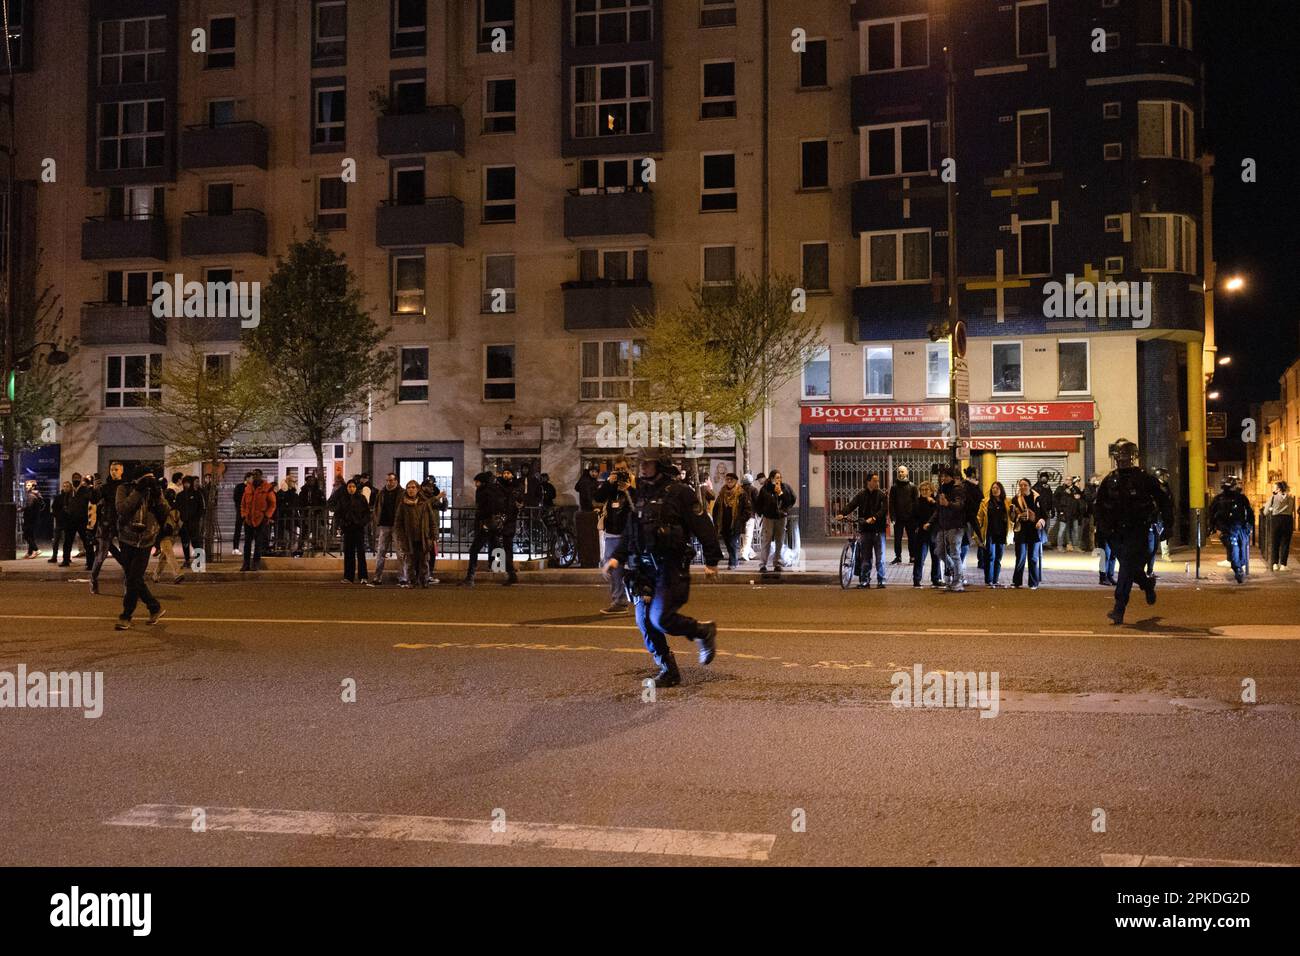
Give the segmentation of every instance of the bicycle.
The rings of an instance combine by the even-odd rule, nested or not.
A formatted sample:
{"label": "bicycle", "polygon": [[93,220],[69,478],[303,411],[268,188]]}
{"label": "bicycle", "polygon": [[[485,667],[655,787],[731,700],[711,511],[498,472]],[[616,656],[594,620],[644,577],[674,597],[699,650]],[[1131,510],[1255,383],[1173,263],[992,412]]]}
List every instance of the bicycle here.
{"label": "bicycle", "polygon": [[840,583],[842,589],[850,589],[853,585],[853,581],[857,571],[859,539],[856,535],[847,541],[841,553],[839,568]]}
{"label": "bicycle", "polygon": [[576,538],[569,516],[558,508],[552,508],[544,510],[542,517],[549,546],[547,550],[548,557],[557,567],[566,568],[574,566],[578,560]]}

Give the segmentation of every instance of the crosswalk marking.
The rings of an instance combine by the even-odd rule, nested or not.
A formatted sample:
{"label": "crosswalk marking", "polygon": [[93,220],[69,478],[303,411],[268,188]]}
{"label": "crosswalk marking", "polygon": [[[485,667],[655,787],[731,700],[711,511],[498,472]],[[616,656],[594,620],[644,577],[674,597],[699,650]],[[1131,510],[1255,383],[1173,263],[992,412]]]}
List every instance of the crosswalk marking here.
{"label": "crosswalk marking", "polygon": [[1197,858],[1146,855],[1140,854],[1101,854],[1102,866],[1111,867],[1291,867],[1297,864],[1269,862]]}
{"label": "crosswalk marking", "polygon": [[[384,814],[231,807],[201,807],[206,817],[206,835],[226,831],[250,833],[522,847],[612,853],[681,856],[766,862],[776,839],[774,834],[764,834],[526,822],[504,819],[501,832],[495,832],[492,820]],[[107,825],[191,830],[197,806],[140,804],[106,821]]]}

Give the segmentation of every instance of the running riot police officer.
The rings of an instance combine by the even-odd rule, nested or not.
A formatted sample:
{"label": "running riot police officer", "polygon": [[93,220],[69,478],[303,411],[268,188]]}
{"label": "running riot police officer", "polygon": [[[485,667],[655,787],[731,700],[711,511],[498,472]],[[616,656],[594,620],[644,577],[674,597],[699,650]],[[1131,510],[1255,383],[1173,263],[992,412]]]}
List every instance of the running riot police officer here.
{"label": "running riot police officer", "polygon": [[716,532],[697,495],[676,478],[676,469],[669,458],[643,458],[640,464],[640,476],[634,499],[635,513],[626,525],[619,544],[603,570],[607,573],[625,566],[624,582],[634,603],[635,617],[646,647],[659,669],[654,681],[657,687],[672,687],[681,683],[680,673],[666,636],[679,635],[699,644],[699,663],[708,665],[716,653],[716,623],[699,621],[679,613],[689,596],[689,565],[693,555],[692,536],[698,538],[703,548],[706,578],[715,578],[721,555]]}
{"label": "running riot police officer", "polygon": [[1116,467],[1102,482],[1096,497],[1096,521],[1098,534],[1109,542],[1118,559],[1118,579],[1114,592],[1115,604],[1107,616],[1115,625],[1122,624],[1132,586],[1135,582],[1144,593],[1148,606],[1156,603],[1156,577],[1147,572],[1151,530],[1170,509],[1165,502],[1165,493],[1158,480],[1137,465],[1138,445],[1126,439],[1119,439],[1110,446],[1110,454]]}
{"label": "running riot police officer", "polygon": [[1161,509],[1159,517],[1150,530],[1149,537],[1149,556],[1145,571],[1149,575],[1154,574],[1154,566],[1157,554],[1161,554],[1164,560],[1168,560],[1169,550],[1169,534],[1173,524],[1173,497],[1170,472],[1164,468],[1155,468],[1152,473],[1161,488]]}

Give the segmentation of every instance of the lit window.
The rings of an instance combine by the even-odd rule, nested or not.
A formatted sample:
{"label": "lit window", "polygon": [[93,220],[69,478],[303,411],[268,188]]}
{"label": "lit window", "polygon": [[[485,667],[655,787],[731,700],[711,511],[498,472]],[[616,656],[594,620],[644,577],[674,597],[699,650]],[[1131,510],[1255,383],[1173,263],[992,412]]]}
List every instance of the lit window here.
{"label": "lit window", "polygon": [[640,360],[643,343],[637,340],[610,340],[606,341],[588,341],[581,343],[581,371],[580,400],[627,399],[634,397],[639,381],[635,376],[636,363]]}
{"label": "lit window", "polygon": [[831,384],[831,365],[829,348],[824,346],[816,349],[810,354],[803,367],[801,387],[801,400],[829,400]]}
{"label": "lit window", "polygon": [[1194,141],[1194,114],[1191,108],[1182,103],[1167,101],[1139,101],[1138,106],[1138,156],[1143,157],[1181,159],[1191,161],[1195,160]]}
{"label": "lit window", "polygon": [[893,350],[891,346],[864,346],[865,378],[864,397],[870,399],[891,399],[893,395]]}
{"label": "lit window", "polygon": [[1195,221],[1190,217],[1178,214],[1142,214],[1139,247],[1141,267],[1146,272],[1175,272],[1193,274],[1197,273],[1197,229]]}
{"label": "lit window", "polygon": [[413,315],[423,315],[425,311],[425,262],[423,254],[395,256],[392,259],[392,314]]}
{"label": "lit window", "polygon": [[576,138],[584,138],[649,133],[653,126],[653,105],[651,63],[640,63],[576,67],[573,71],[573,116],[572,135]]}
{"label": "lit window", "polygon": [[1089,342],[1085,340],[1060,340],[1058,344],[1058,392],[1064,395],[1090,393],[1090,367]]}
{"label": "lit window", "polygon": [[926,398],[948,398],[950,392],[949,344],[946,340],[936,343],[926,343]]}
{"label": "lit window", "polygon": [[992,343],[992,394],[997,395],[1018,395],[1023,394],[1021,369],[1022,365],[1022,345],[1018,342]]}
{"label": "lit window", "polygon": [[424,402],[428,401],[429,385],[429,351],[427,347],[402,347],[400,351],[400,378],[398,392],[398,402]]}

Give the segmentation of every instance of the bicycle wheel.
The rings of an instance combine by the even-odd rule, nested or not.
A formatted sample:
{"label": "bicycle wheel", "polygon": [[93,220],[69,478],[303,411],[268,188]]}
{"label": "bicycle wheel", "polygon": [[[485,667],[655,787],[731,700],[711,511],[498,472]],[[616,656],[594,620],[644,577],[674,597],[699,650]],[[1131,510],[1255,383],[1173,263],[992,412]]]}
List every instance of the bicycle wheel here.
{"label": "bicycle wheel", "polygon": [[856,541],[850,540],[843,548],[840,559],[840,581],[842,589],[848,589],[852,587],[856,568]]}
{"label": "bicycle wheel", "polygon": [[556,533],[552,551],[552,557],[558,567],[565,568],[573,567],[577,559],[576,538],[565,530],[561,530]]}

